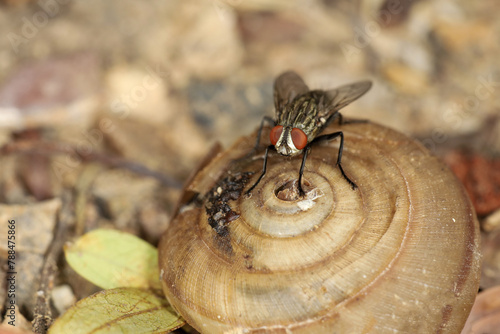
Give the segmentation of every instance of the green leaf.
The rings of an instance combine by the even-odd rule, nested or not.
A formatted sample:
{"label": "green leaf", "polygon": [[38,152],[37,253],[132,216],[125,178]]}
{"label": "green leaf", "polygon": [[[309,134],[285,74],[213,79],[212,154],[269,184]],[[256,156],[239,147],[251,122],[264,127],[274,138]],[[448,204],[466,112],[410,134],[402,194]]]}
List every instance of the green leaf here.
{"label": "green leaf", "polygon": [[53,323],[48,332],[50,334],[70,334],[134,333],[167,333],[180,327],[185,323],[173,310],[165,299],[157,296],[151,291],[137,288],[118,288],[99,292],[79,301]]}
{"label": "green leaf", "polygon": [[159,280],[158,255],[156,248],[139,238],[127,233],[109,229],[98,229],[85,234],[72,244],[64,246],[66,260],[77,273],[99,287],[106,289],[121,287],[131,287],[150,288],[161,292],[161,285]]}

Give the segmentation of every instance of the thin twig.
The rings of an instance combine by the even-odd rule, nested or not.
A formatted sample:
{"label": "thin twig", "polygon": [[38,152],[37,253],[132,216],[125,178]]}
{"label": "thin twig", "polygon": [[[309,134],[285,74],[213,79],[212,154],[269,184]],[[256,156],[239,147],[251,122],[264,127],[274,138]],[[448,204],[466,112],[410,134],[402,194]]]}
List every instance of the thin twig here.
{"label": "thin twig", "polygon": [[71,208],[71,197],[68,192],[62,196],[63,202],[57,221],[53,239],[49,247],[45,257],[45,261],[41,272],[40,283],[37,292],[36,306],[34,312],[34,319],[32,323],[32,330],[36,333],[41,334],[45,334],[53,321],[51,309],[51,295],[54,284],[54,280],[58,271],[57,262],[62,252],[63,246],[68,236],[68,228],[71,226],[74,215]]}

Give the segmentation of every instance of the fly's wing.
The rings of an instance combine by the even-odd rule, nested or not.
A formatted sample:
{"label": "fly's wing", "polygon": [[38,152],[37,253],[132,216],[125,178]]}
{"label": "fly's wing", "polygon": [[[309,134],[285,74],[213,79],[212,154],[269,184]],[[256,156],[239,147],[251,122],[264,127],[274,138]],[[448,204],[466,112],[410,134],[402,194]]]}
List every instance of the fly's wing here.
{"label": "fly's wing", "polygon": [[281,119],[281,113],[283,113],[285,105],[294,100],[298,96],[303,94],[309,91],[308,87],[299,75],[292,71],[287,71],[282,74],[275,80],[274,89],[274,101],[277,119]]}
{"label": "fly's wing", "polygon": [[362,81],[342,86],[332,90],[325,91],[324,94],[323,100],[319,109],[318,116],[328,120],[334,115],[335,115],[337,111],[346,106],[366,93],[370,89],[372,85],[371,81]]}

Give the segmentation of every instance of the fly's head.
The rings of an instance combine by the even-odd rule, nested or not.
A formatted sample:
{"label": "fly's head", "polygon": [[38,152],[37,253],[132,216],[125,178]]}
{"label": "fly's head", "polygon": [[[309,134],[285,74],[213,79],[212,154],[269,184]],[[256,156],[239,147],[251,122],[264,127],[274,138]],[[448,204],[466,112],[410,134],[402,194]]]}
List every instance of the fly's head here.
{"label": "fly's head", "polygon": [[286,156],[294,156],[300,154],[305,147],[308,143],[308,138],[305,132],[299,128],[290,126],[277,125],[270,131],[270,140],[279,154]]}

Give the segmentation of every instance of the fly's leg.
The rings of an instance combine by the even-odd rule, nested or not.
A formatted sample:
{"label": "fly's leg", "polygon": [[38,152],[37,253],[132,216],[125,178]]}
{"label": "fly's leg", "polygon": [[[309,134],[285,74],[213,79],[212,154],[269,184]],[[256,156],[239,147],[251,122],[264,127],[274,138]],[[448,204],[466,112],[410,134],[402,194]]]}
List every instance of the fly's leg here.
{"label": "fly's leg", "polygon": [[309,152],[311,148],[310,145],[307,145],[303,152],[303,157],[301,167],[299,173],[298,186],[299,194],[301,197],[305,195],[305,192],[303,191],[302,184],[302,179],[305,166],[306,159]]}
{"label": "fly's leg", "polygon": [[264,122],[268,122],[270,125],[275,126],[276,124],[274,120],[272,118],[268,116],[264,116],[261,122],[260,127],[258,132],[257,137],[256,143],[253,150],[256,151],[260,143],[261,136],[264,124]]}
{"label": "fly's leg", "polygon": [[346,120],[344,119],[342,114],[341,113],[337,113],[339,114],[339,125],[350,124],[363,123],[367,123],[370,121],[363,119],[358,119]]}
{"label": "fly's leg", "polygon": [[272,126],[274,126],[275,122],[272,118],[268,116],[264,116],[261,122],[257,135],[256,143],[251,151],[243,157],[235,160],[238,161],[245,160],[251,157],[256,153],[259,146],[262,132],[264,125],[265,121],[266,122]]}
{"label": "fly's leg", "polygon": [[331,116],[323,127],[327,127],[328,125],[332,123],[337,119],[338,119],[338,125],[352,124],[359,123],[366,123],[370,121],[366,120],[362,120],[364,119],[358,120],[360,119],[345,120],[343,116],[340,112],[337,111]]}
{"label": "fly's leg", "polygon": [[255,184],[247,190],[245,194],[247,195],[251,193],[251,192],[259,183],[264,176],[266,172],[267,165],[268,155],[269,150],[274,148],[274,146],[273,145],[269,145],[266,149],[265,152],[263,166],[261,174]]}
{"label": "fly's leg", "polygon": [[357,185],[352,181],[348,178],[343,169],[341,163],[342,154],[343,150],[344,137],[343,132],[339,131],[340,132],[336,132],[329,134],[322,135],[315,138],[311,143],[312,144],[317,142],[328,141],[332,140],[340,136],[340,144],[339,148],[337,161],[336,165],[338,165],[342,175],[346,181],[350,184],[353,190],[357,188]]}

